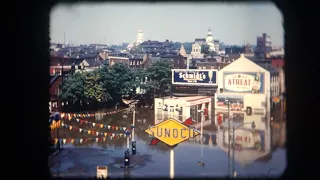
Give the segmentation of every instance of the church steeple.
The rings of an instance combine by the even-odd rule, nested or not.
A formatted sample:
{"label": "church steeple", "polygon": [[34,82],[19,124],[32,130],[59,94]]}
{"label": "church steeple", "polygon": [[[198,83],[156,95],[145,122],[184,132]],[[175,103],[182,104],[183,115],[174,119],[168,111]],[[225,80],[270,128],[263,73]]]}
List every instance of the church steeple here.
{"label": "church steeple", "polygon": [[180,50],[179,51],[180,55],[184,56],[182,57],[187,57],[187,54],[183,45],[182,43]]}

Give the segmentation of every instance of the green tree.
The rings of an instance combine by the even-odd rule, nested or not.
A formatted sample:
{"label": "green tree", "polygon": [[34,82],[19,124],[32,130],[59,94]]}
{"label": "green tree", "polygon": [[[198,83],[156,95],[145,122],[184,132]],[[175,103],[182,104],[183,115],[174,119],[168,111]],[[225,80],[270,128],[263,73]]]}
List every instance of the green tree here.
{"label": "green tree", "polygon": [[85,98],[84,93],[84,79],[81,73],[78,72],[68,78],[67,80],[64,80],[64,82],[62,85],[62,92],[60,95],[61,98],[63,102],[67,102],[73,104],[81,104]]}
{"label": "green tree", "polygon": [[112,66],[105,66],[100,69],[99,72],[101,74],[102,84],[105,92],[108,92],[112,98],[112,100],[116,103],[121,102],[123,96],[130,96],[134,94],[135,94],[136,84],[134,74],[131,69],[127,66],[123,64],[119,63],[120,64],[115,64]]}
{"label": "green tree", "polygon": [[101,80],[101,76],[99,73],[99,71],[95,70],[96,71],[92,71],[83,73],[84,85],[84,94],[86,101],[87,102],[91,103],[102,102],[100,103],[105,102],[110,99],[110,96],[108,92],[103,90],[103,84]]}
{"label": "green tree", "polygon": [[151,99],[150,95],[161,97],[165,96],[170,94],[171,82],[171,73],[172,63],[169,61],[163,60],[165,61],[159,61],[146,68],[144,74],[143,72],[144,77],[147,77],[148,81],[142,84],[141,87],[147,91],[146,95],[150,97]]}

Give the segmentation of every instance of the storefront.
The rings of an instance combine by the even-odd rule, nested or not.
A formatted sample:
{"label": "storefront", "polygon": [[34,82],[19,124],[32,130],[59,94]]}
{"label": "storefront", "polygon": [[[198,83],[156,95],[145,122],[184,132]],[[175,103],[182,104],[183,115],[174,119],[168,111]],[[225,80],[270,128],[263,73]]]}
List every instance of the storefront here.
{"label": "storefront", "polygon": [[[204,118],[205,121],[210,120],[211,120],[211,115],[210,117],[212,106],[212,98],[209,96],[193,96],[189,97],[177,97],[169,98],[171,97],[159,98],[155,98],[155,124],[160,122],[170,117],[183,121],[191,116],[196,122],[200,122],[201,118]],[[208,115],[203,116],[205,114],[199,111],[206,111]]]}

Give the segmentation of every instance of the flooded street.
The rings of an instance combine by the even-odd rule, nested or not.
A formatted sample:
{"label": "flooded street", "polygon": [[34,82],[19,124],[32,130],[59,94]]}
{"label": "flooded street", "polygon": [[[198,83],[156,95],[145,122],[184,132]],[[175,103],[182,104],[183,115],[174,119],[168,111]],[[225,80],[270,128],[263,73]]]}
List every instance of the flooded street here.
{"label": "flooded street", "polygon": [[[95,117],[77,117],[73,119],[64,118],[62,127],[59,130],[59,136],[57,140],[62,143],[63,149],[55,156],[49,158],[49,165],[54,176],[69,177],[69,176],[86,177],[92,177],[96,175],[96,170],[97,166],[108,166],[109,177],[122,177],[126,176],[135,177],[169,177],[169,149],[165,144],[149,145],[151,138],[144,130],[150,125],[154,125],[154,111],[147,108],[137,109],[135,128],[135,140],[137,143],[137,154],[131,160],[136,166],[128,171],[119,168],[119,164],[123,166],[124,154],[127,145],[125,130],[131,129],[132,119],[132,114],[125,111],[109,115],[104,115],[100,121]],[[213,123],[204,126],[203,140],[201,146],[200,135],[194,138],[180,144],[175,149],[175,177],[224,177],[228,175],[228,155],[225,147],[223,144],[224,138],[222,128],[215,128]],[[235,170],[237,173],[237,177],[268,176],[280,176],[286,167],[286,151],[283,147],[284,142],[285,126],[283,122],[274,122],[264,128],[271,129],[264,136],[264,150],[259,150],[243,148],[235,152]],[[204,160],[205,166],[199,166],[197,162]],[[52,131],[52,137],[57,138],[56,131]]]}

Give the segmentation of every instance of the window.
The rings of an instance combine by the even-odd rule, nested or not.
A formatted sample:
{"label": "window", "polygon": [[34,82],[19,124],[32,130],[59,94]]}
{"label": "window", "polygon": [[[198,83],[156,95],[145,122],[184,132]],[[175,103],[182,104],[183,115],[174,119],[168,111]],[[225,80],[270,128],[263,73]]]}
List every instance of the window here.
{"label": "window", "polygon": [[210,118],[210,112],[211,112],[209,108],[209,103],[205,103],[205,108],[208,110],[208,114],[209,115],[205,116],[205,120],[209,120]]}
{"label": "window", "polygon": [[181,107],[179,113],[179,120],[181,121],[185,120],[183,118],[183,107]]}
{"label": "window", "polygon": [[174,112],[174,106],[170,106],[170,113]]}
{"label": "window", "polygon": [[158,108],[157,111],[157,120],[164,120],[162,119],[163,117],[163,110],[160,108]]}
{"label": "window", "polygon": [[164,117],[164,119],[168,119],[168,111],[163,111]]}
{"label": "window", "polygon": [[190,115],[193,120],[196,120],[197,119],[196,114],[196,107],[195,106],[191,106],[190,109]]}

